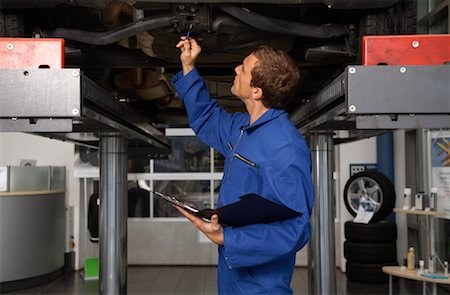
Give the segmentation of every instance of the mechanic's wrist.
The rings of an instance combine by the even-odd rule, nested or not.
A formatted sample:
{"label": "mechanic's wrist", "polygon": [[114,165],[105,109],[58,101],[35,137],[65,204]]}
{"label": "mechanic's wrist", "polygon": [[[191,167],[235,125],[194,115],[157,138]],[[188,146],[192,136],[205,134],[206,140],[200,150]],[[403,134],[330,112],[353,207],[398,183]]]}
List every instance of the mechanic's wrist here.
{"label": "mechanic's wrist", "polygon": [[195,68],[195,65],[194,64],[190,65],[190,64],[188,65],[184,64],[182,65],[183,69],[183,76],[187,75],[187,74]]}

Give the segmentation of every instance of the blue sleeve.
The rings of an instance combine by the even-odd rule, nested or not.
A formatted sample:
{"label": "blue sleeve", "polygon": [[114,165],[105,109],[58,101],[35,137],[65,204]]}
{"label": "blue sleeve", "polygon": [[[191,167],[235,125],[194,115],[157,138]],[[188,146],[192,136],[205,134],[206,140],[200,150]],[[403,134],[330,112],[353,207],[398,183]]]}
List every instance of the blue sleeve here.
{"label": "blue sleeve", "polygon": [[314,201],[314,190],[311,177],[310,153],[306,149],[302,152],[297,151],[291,146],[282,149],[269,163],[269,176],[264,180],[276,196],[270,196],[275,200],[303,214],[299,217],[269,224],[257,224],[236,228],[224,227],[224,252],[228,265],[234,268],[254,266],[277,260],[294,253],[301,249],[307,242],[311,236],[310,217]]}
{"label": "blue sleeve", "polygon": [[185,106],[188,116],[190,126],[201,140],[224,155],[227,148],[227,141],[233,127],[233,123],[240,114],[230,114],[226,112],[218,106],[217,102],[211,99],[208,92],[205,81],[201,78],[197,70],[194,69],[184,76],[181,71],[173,77],[172,82]]}

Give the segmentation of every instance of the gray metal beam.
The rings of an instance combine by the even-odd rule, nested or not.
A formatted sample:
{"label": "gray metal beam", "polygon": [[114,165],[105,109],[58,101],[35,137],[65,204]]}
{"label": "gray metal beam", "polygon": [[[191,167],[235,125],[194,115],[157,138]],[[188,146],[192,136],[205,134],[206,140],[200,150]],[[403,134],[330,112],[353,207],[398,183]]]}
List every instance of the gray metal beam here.
{"label": "gray metal beam", "polygon": [[412,128],[416,129],[429,128],[442,128],[446,126],[450,126],[450,115],[440,115],[436,114],[422,115],[418,115],[412,114],[410,115],[396,115],[392,116],[388,115],[376,115],[368,116],[370,115],[360,116],[356,116],[356,128],[361,129],[408,129]]}
{"label": "gray metal beam", "polygon": [[[311,98],[303,106],[291,113],[291,120],[301,131],[305,133],[311,130],[340,130],[353,120],[357,129],[377,130],[384,129],[415,128],[437,128],[448,127],[450,111],[450,64],[430,66],[350,66],[340,75]],[[337,123],[341,121],[346,121],[345,125]]]}
{"label": "gray metal beam", "polygon": [[[302,128],[308,124],[308,129],[312,129],[322,123],[339,115],[345,111],[344,105],[345,85],[345,81],[346,77],[344,72],[334,80],[323,88],[301,107],[292,113],[290,117],[295,126]],[[322,117],[326,115],[326,119]]]}

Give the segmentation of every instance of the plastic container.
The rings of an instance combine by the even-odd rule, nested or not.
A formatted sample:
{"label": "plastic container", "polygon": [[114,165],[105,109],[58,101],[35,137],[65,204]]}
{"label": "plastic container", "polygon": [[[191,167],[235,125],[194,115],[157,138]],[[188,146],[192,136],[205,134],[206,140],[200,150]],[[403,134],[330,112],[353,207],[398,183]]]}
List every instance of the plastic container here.
{"label": "plastic container", "polygon": [[416,210],[423,210],[423,203],[424,195],[426,195],[422,192],[418,192],[417,194],[416,192],[415,199],[415,204],[414,206]]}
{"label": "plastic container", "polygon": [[430,210],[437,210],[437,189],[436,187],[432,187],[430,190],[429,202],[428,207],[429,205]]}
{"label": "plastic container", "polygon": [[419,260],[419,268],[418,272],[419,274],[423,274],[424,272],[424,260]]}
{"label": "plastic container", "polygon": [[428,267],[428,272],[430,273],[434,273],[436,272],[436,268],[435,257],[433,256],[429,256]]}
{"label": "plastic container", "polygon": [[411,188],[405,188],[404,191],[403,209],[408,210],[411,208],[411,194],[412,192]]}

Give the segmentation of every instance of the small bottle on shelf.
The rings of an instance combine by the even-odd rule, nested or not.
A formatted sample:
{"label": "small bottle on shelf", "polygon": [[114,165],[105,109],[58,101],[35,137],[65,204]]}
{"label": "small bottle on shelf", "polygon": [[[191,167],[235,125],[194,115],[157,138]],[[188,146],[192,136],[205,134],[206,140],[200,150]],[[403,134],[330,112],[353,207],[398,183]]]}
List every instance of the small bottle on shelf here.
{"label": "small bottle on shelf", "polygon": [[409,270],[413,270],[415,267],[415,251],[413,247],[410,247],[407,254],[407,269]]}
{"label": "small bottle on shelf", "polygon": [[423,274],[424,272],[424,260],[419,260],[419,267],[418,274]]}
{"label": "small bottle on shelf", "polygon": [[414,209],[417,210],[423,210],[423,206],[424,192],[418,192],[417,194],[416,192],[415,198]]}
{"label": "small bottle on shelf", "polygon": [[436,271],[435,257],[433,256],[429,256],[428,268],[428,272],[431,273],[435,273]]}
{"label": "small bottle on shelf", "polygon": [[403,208],[404,210],[408,210],[411,209],[411,188],[405,188],[404,191],[404,203]]}
{"label": "small bottle on shelf", "polygon": [[437,189],[436,187],[432,187],[430,191],[429,202],[429,206],[430,210],[434,211],[437,210]]}

